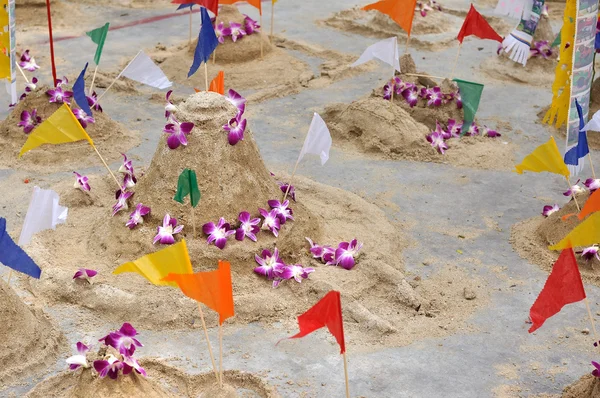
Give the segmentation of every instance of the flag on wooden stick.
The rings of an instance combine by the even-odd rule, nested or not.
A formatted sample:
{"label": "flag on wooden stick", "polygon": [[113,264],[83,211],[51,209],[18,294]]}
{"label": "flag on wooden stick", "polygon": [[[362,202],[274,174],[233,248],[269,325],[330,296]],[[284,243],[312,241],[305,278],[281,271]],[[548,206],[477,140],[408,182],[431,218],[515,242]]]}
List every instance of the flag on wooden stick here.
{"label": "flag on wooden stick", "polygon": [[539,172],[550,172],[568,177],[570,173],[563,160],[553,137],[551,137],[549,141],[539,146],[530,154],[526,156],[520,164],[515,166],[515,172],[521,175],[524,171]]}
{"label": "flag on wooden stick", "polygon": [[488,39],[497,41],[501,43],[502,39],[494,29],[489,24],[486,20],[475,8],[472,3],[470,9],[457,36],[458,41],[462,44],[465,37],[472,35],[474,35],[482,39]]}
{"label": "flag on wooden stick", "polygon": [[85,33],[89,36],[94,43],[98,45],[95,53],[94,61],[97,66],[99,64],[105,42],[109,28],[109,24],[108,21],[104,26]]}
{"label": "flag on wooden stick", "polygon": [[378,2],[370,4],[362,8],[364,10],[377,10],[384,14],[388,15],[393,20],[410,36],[416,5],[416,0],[383,0]]}
{"label": "flag on wooden stick", "polygon": [[397,46],[397,37],[395,36],[390,38],[382,40],[369,46],[362,54],[351,66],[354,67],[365,63],[374,59],[378,59],[393,67],[396,71],[400,72],[399,56]]}
{"label": "flag on wooden stick", "polygon": [[194,55],[193,63],[188,73],[188,78],[192,76],[195,73],[202,63],[206,63],[209,59],[212,53],[218,45],[218,39],[216,35],[210,18],[205,8],[201,8],[201,17],[202,23]]}
{"label": "flag on wooden stick", "polygon": [[476,83],[458,79],[452,79],[457,83],[462,101],[463,106],[464,120],[461,131],[461,135],[465,134],[469,129],[475,118],[484,86],[483,84]]}
{"label": "flag on wooden stick", "polygon": [[219,0],[172,0],[170,4],[179,4],[181,5],[178,10],[185,7],[191,7],[191,5],[196,4],[209,10],[216,16],[218,15],[218,10]]}
{"label": "flag on wooden stick", "polygon": [[549,247],[550,250],[562,250],[568,248],[590,246],[600,242],[600,212],[595,212],[593,214],[578,225],[565,237],[561,241],[554,245]]}
{"label": "flag on wooden stick", "polygon": [[219,71],[218,75],[212,80],[209,86],[209,90],[208,91],[216,92],[222,95],[224,95],[224,73],[223,71]]}
{"label": "flag on wooden stick", "polygon": [[42,189],[36,186],[34,189],[26,215],[18,242],[19,246],[21,246],[29,244],[34,234],[49,229],[56,229],[57,225],[65,223],[68,215],[68,208],[59,205],[59,195],[55,191]]}
{"label": "flag on wooden stick", "polygon": [[27,254],[27,253],[16,244],[9,235],[6,229],[6,219],[0,217],[0,263],[14,270],[28,275],[35,278],[39,279],[41,274],[41,270]]}

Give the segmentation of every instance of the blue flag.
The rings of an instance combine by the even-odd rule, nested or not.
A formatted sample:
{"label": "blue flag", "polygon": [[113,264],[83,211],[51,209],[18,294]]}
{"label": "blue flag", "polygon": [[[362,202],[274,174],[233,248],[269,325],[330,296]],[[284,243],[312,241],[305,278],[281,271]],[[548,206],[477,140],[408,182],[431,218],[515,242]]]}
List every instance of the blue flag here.
{"label": "blue flag", "polygon": [[569,149],[564,156],[564,161],[572,175],[576,175],[583,169],[585,156],[589,153],[589,150],[586,131],[584,130],[585,124],[582,109],[576,99],[575,102],[580,122],[579,127],[578,141],[577,145]]}
{"label": "blue flag", "polygon": [[0,262],[6,266],[11,268],[16,271],[26,274],[35,278],[39,279],[41,274],[41,270],[34,262],[10,237],[6,230],[6,219],[0,217]]}
{"label": "blue flag", "polygon": [[209,59],[212,53],[218,45],[218,40],[206,8],[201,7],[201,17],[202,25],[199,34],[197,45],[195,50],[193,63],[188,74],[188,78],[194,74],[200,66],[202,62],[206,63]]}
{"label": "blue flag", "polygon": [[73,96],[77,104],[88,116],[92,116],[92,111],[89,106],[85,92],[85,82],[84,77],[88,66],[87,62],[84,68],[75,82],[73,86]]}
{"label": "blue flag", "polygon": [[177,11],[188,7],[189,7],[191,11],[192,8],[194,4],[195,6],[195,3],[184,3],[186,4],[181,4],[177,9]]}

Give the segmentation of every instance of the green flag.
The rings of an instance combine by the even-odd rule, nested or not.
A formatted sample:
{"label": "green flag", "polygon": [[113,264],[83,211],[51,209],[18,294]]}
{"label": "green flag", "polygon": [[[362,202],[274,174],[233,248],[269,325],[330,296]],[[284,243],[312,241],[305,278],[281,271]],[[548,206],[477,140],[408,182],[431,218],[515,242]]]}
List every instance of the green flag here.
{"label": "green flag", "polygon": [[484,85],[482,84],[456,79],[452,79],[457,83],[462,101],[463,106],[464,118],[461,134],[462,135],[469,129],[474,120],[479,104]]}
{"label": "green flag", "polygon": [[178,185],[176,194],[174,200],[180,203],[183,203],[185,198],[189,193],[190,196],[190,201],[192,206],[195,207],[197,206],[201,197],[200,191],[198,187],[197,179],[195,171],[189,169],[185,169],[180,175],[178,181]]}
{"label": "green flag", "polygon": [[95,64],[98,65],[100,61],[101,53],[102,55],[103,48],[109,28],[109,23],[107,23],[101,27],[85,33],[90,37],[95,44],[97,44],[97,47],[94,59]]}
{"label": "green flag", "polygon": [[561,41],[561,35],[562,29],[558,34],[554,41],[552,42],[551,46],[552,48],[557,46],[560,45]]}

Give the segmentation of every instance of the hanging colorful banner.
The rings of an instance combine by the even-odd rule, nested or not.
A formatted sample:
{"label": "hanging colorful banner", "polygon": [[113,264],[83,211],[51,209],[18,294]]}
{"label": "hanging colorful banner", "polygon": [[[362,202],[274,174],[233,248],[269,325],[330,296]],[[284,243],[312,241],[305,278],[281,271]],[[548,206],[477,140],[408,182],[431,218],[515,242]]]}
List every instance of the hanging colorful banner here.
{"label": "hanging colorful banner", "polygon": [[15,19],[15,0],[0,0],[0,80],[6,80],[6,85],[7,91],[11,96],[11,103],[16,103],[17,99],[16,86],[16,68],[15,64],[16,60]]}

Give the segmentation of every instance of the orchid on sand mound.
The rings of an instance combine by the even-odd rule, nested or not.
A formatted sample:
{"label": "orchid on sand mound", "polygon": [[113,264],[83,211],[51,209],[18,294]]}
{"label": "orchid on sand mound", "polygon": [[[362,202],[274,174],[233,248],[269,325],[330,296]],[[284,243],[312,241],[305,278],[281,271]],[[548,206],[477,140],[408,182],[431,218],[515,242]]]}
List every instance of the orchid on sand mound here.
{"label": "orchid on sand mound", "polygon": [[135,194],[132,192],[128,192],[126,191],[126,187],[123,187],[119,190],[117,190],[115,195],[117,200],[117,202],[113,207],[113,211],[112,215],[114,216],[115,215],[122,210],[128,210],[129,206],[128,205],[128,199],[132,197]]}
{"label": "orchid on sand mound", "polygon": [[216,225],[212,222],[207,223],[203,225],[203,230],[204,234],[208,235],[207,242],[209,245],[214,242],[215,246],[222,250],[225,246],[227,242],[228,237],[232,235],[236,234],[236,230],[231,228],[229,222],[228,224],[222,216]]}
{"label": "orchid on sand mound", "polygon": [[42,121],[41,117],[37,115],[37,109],[33,109],[31,112],[24,110],[21,114],[20,119],[22,120],[18,124],[19,127],[23,127],[24,133],[28,134]]}
{"label": "orchid on sand mound", "polygon": [[170,116],[178,110],[178,108],[174,105],[170,99],[170,98],[172,94],[173,90],[169,90],[166,94],[165,116],[165,118],[168,120]]}
{"label": "orchid on sand mound", "polygon": [[92,110],[97,111],[102,113],[104,111],[103,110],[98,100],[98,98],[96,92],[94,91],[91,96],[86,96],[87,101]]}
{"label": "orchid on sand mound", "polygon": [[273,287],[278,287],[283,280],[295,279],[300,284],[303,279],[307,279],[310,273],[314,272],[314,268],[306,267],[306,268],[299,264],[293,265],[286,265],[281,259],[277,248],[275,248],[272,254],[270,250],[265,249],[262,251],[260,256],[255,253],[255,260],[259,266],[254,269],[254,272],[265,277],[269,280],[273,280]]}
{"label": "orchid on sand mound", "polygon": [[145,206],[141,203],[138,203],[134,211],[130,215],[130,219],[127,221],[126,226],[131,229],[134,229],[138,224],[143,224],[144,220],[143,217],[147,216],[151,211],[150,207]]}
{"label": "orchid on sand mound", "polygon": [[155,244],[158,242],[169,245],[175,243],[174,235],[179,233],[183,230],[184,226],[182,225],[177,226],[177,219],[172,217],[167,213],[163,219],[163,225],[157,227],[157,235],[154,237],[153,244]]}
{"label": "orchid on sand mound", "polygon": [[259,212],[263,218],[263,222],[261,228],[263,230],[268,230],[272,232],[275,237],[278,237],[279,231],[281,224],[278,211],[274,209],[268,212],[265,209],[259,208]]}
{"label": "orchid on sand mound", "polygon": [[81,109],[77,108],[72,110],[73,113],[83,128],[85,129],[89,123],[95,123],[95,119],[90,115],[87,115],[87,113]]}
{"label": "orchid on sand mound", "polygon": [[600,257],[599,252],[600,248],[596,244],[591,246],[583,249],[581,253],[582,258],[589,261],[595,258],[600,261]]}
{"label": "orchid on sand mound", "polygon": [[322,246],[314,243],[308,236],[306,239],[310,245],[310,251],[313,256],[313,258],[318,259],[326,265],[333,265],[340,266],[347,270],[351,270],[356,264],[356,260],[358,257],[362,248],[363,244],[354,239],[349,242],[340,242],[335,250],[330,246]]}
{"label": "orchid on sand mound", "polygon": [[[449,119],[447,123],[447,127],[445,130],[437,120],[436,123],[436,129],[428,135],[427,134],[426,139],[431,145],[435,149],[441,154],[444,154],[448,147],[445,141],[452,138],[460,138],[460,135],[462,128],[464,122],[459,124],[454,119]],[[476,136],[480,135],[480,130],[482,136],[489,138],[496,138],[501,136],[501,134],[494,130],[490,129],[486,126],[479,127],[473,121],[468,131],[465,132],[464,136]]]}
{"label": "orchid on sand mound", "polygon": [[416,84],[402,81],[399,77],[395,77],[392,81],[384,85],[383,92],[383,98],[387,100],[391,99],[393,93],[403,97],[407,103],[411,108],[415,107],[419,102],[420,99],[425,101],[424,105],[428,107],[438,107],[453,101],[455,101],[458,109],[462,109],[462,103],[459,91],[447,93],[443,93],[440,87],[436,86],[432,88],[423,87],[419,89]]}
{"label": "orchid on sand mound", "polygon": [[89,184],[89,180],[87,176],[80,175],[80,174],[76,172],[72,172],[75,174],[76,178],[75,185],[74,183],[74,188],[78,188],[82,190],[83,191],[90,191],[91,189],[90,185]]}
{"label": "orchid on sand mound", "polygon": [[181,123],[176,120],[173,114],[171,114],[167,123],[162,131],[170,135],[167,139],[167,144],[170,149],[177,149],[180,145],[187,146],[188,142],[187,139],[187,135],[189,135],[194,127],[194,124],[190,122],[185,122]]}
{"label": "orchid on sand mound", "polygon": [[123,159],[123,164],[118,171],[124,175],[123,183],[123,187],[130,188],[134,187],[137,182],[137,178],[135,177],[133,165],[132,161],[127,158],[126,154],[122,153]]}
{"label": "orchid on sand mound", "polygon": [[95,277],[96,276],[98,272],[94,270],[82,268],[79,268],[75,273],[72,279],[76,279],[85,280],[89,283],[92,284],[91,278]]}
{"label": "orchid on sand mound", "polygon": [[36,63],[34,57],[30,55],[30,51],[28,48],[26,51],[22,53],[21,58],[20,56],[19,66],[25,70],[32,72],[40,68]]}
{"label": "orchid on sand mound", "polygon": [[46,94],[50,97],[49,102],[54,103],[60,104],[65,103],[70,105],[70,100],[73,96],[73,91],[67,91],[63,90],[62,85],[64,84],[68,84],[68,79],[64,76],[63,79],[57,79],[56,87],[47,91]]}
{"label": "orchid on sand mound", "polygon": [[546,205],[543,208],[542,215],[545,217],[547,217],[556,212],[560,210],[559,206],[556,204],[552,205],[554,206]]}
{"label": "orchid on sand mound", "polygon": [[242,119],[239,113],[238,116],[229,120],[228,124],[224,125],[223,128],[228,134],[228,140],[229,144],[233,146],[240,141],[244,139],[244,134],[246,127],[247,121],[246,119]]}
{"label": "orchid on sand mound", "polygon": [[238,220],[240,221],[240,227],[236,231],[236,240],[243,241],[245,237],[247,237],[256,243],[257,239],[256,235],[260,230],[259,223],[260,225],[260,218],[251,219],[250,213],[244,211],[239,214]]}
{"label": "orchid on sand mound", "polygon": [[86,355],[90,348],[86,345],[80,342],[76,342],[76,346],[78,354],[72,356],[66,359],[68,365],[70,370],[75,370],[82,366],[85,369],[89,368],[90,366],[87,361]]}
{"label": "orchid on sand mound", "polygon": [[600,179],[597,179],[589,178],[585,180],[584,185],[591,191],[589,192],[593,192],[599,188],[600,188]]}

